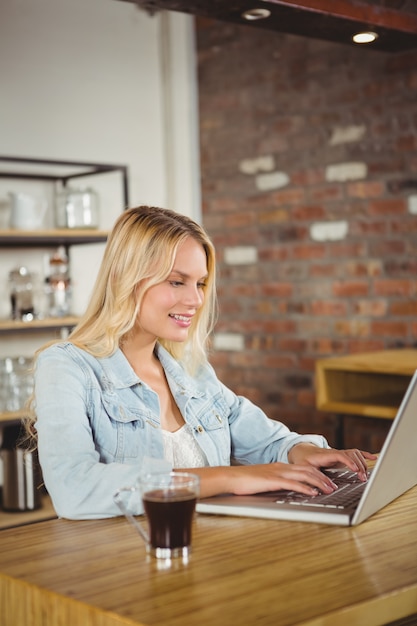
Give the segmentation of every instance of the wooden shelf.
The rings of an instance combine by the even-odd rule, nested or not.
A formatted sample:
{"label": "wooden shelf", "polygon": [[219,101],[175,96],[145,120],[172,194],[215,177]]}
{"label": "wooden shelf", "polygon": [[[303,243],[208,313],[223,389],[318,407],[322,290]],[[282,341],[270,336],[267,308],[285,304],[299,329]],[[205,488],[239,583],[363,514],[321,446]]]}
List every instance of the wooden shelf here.
{"label": "wooden shelf", "polygon": [[16,332],[20,333],[23,331],[39,331],[52,329],[70,328],[74,326],[78,323],[79,318],[75,316],[64,316],[66,317],[46,318],[29,321],[28,322],[19,320],[0,319],[0,333],[11,333]]}
{"label": "wooden shelf", "polygon": [[9,423],[11,424],[23,419],[27,416],[27,412],[26,412],[22,409],[23,410],[15,411],[11,412],[11,411],[4,412],[0,412],[0,424],[4,425]]}
{"label": "wooden shelf", "polygon": [[0,509],[0,530],[24,525],[46,520],[55,519],[57,516],[49,496],[45,494],[42,498],[42,505],[40,508],[33,511],[11,512],[5,511]]}
{"label": "wooden shelf", "polygon": [[393,419],[410,382],[412,376],[417,368],[417,350],[411,349],[399,349],[344,356],[317,360],[316,365],[316,405],[319,410],[334,413],[386,419]]}
{"label": "wooden shelf", "polygon": [[108,236],[108,231],[93,229],[54,229],[33,231],[29,231],[14,229],[0,229],[0,247],[30,247],[68,245],[83,244],[105,242]]}

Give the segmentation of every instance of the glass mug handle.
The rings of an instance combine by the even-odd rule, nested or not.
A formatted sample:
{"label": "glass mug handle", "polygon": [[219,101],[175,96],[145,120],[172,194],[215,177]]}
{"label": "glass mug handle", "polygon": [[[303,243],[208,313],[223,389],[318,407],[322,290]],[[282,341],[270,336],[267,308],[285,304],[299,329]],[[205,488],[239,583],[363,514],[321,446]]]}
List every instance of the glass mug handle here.
{"label": "glass mug handle", "polygon": [[144,530],[142,526],[135,517],[129,510],[126,506],[125,502],[123,498],[122,494],[133,494],[141,491],[139,487],[128,487],[124,488],[121,488],[117,490],[113,497],[115,502],[123,514],[127,519],[134,527],[138,532],[148,547],[150,546],[150,541],[148,533]]}

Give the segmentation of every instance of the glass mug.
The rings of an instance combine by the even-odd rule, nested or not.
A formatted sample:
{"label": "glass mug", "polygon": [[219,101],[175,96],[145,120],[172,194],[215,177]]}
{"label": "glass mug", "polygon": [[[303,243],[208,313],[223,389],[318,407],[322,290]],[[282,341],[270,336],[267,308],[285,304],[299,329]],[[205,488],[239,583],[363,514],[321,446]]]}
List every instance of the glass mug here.
{"label": "glass mug", "polygon": [[[115,501],[121,511],[137,530],[145,542],[149,553],[157,558],[164,559],[169,559],[177,557],[188,559],[191,550],[192,530],[192,524],[197,499],[199,495],[199,477],[191,473],[183,472],[160,472],[146,475],[140,478],[137,487],[120,488],[114,496]],[[145,513],[148,530],[144,529],[142,525],[135,517],[136,513],[140,508],[138,499],[140,499]]]}

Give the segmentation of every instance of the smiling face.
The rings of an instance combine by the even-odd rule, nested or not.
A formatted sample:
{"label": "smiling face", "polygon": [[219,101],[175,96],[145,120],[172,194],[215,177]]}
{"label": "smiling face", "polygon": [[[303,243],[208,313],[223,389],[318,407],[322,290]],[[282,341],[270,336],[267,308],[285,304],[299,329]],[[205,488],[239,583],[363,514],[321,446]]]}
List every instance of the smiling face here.
{"label": "smiling face", "polygon": [[207,274],[207,261],[205,251],[201,244],[189,236],[178,248],[172,270],[166,280],[149,288],[143,298],[138,319],[138,324],[137,328],[143,339],[146,337],[149,341],[154,341],[159,338],[169,341],[181,342],[186,341],[193,317],[204,302],[204,291]]}

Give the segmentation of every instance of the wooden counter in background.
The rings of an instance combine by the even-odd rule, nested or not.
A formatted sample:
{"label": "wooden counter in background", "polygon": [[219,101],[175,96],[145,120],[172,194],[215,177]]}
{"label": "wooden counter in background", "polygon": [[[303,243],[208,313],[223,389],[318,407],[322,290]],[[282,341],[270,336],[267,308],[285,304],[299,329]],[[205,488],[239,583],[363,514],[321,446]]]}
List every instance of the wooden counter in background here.
{"label": "wooden counter in background", "polygon": [[9,512],[0,508],[0,531],[7,528],[11,528],[36,522],[53,519],[57,517],[50,498],[48,495],[42,495],[42,506],[36,510],[28,511]]}
{"label": "wooden counter in background", "polygon": [[316,362],[316,405],[319,410],[336,414],[339,420],[337,447],[343,447],[343,415],[355,415],[368,418],[394,419],[395,415],[408,386],[412,376],[417,368],[417,349],[399,349],[373,352],[321,359]]}

